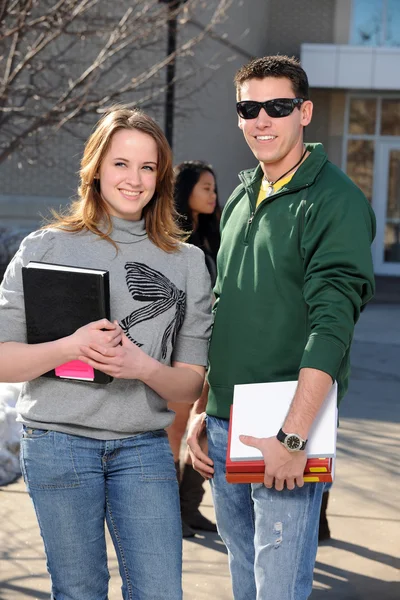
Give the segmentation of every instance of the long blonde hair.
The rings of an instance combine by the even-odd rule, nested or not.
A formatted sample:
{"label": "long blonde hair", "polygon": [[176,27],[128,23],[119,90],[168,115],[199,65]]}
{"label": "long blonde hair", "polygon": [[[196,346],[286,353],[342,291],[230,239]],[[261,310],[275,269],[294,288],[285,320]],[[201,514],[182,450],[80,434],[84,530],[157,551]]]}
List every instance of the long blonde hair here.
{"label": "long blonde hair", "polygon": [[[176,250],[179,242],[187,239],[187,234],[180,229],[177,223],[177,215],[174,204],[173,193],[173,178],[172,153],[166,138],[158,124],[149,116],[137,109],[133,110],[123,107],[113,107],[100,120],[85,146],[80,169],[80,184],[78,188],[78,198],[72,202],[66,213],[53,212],[54,220],[46,225],[46,228],[53,227],[72,232],[88,230],[117,246],[110,236],[112,229],[112,223],[105,203],[100,194],[99,180],[95,178],[110,146],[113,135],[121,129],[138,130],[151,136],[156,142],[158,153],[157,180],[155,194],[143,210],[146,230],[149,238],[156,246],[165,251],[172,252]],[[98,228],[101,222],[106,224],[106,232]]]}

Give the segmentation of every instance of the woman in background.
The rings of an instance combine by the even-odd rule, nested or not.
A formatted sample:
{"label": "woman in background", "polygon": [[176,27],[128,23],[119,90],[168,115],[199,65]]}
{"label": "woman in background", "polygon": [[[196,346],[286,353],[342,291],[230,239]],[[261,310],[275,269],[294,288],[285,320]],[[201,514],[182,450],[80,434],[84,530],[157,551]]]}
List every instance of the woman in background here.
{"label": "woman in background", "polygon": [[[175,185],[174,196],[176,209],[179,214],[179,224],[182,229],[190,233],[188,243],[193,244],[203,250],[213,286],[216,278],[216,258],[220,242],[219,223],[221,211],[218,202],[218,198],[215,173],[210,165],[201,161],[185,161],[175,167]],[[180,483],[180,493],[183,537],[191,537],[195,535],[194,528],[209,531],[216,531],[216,526],[199,512],[199,507],[204,494],[202,476],[192,468],[190,456],[186,451],[184,462],[184,468],[180,477],[180,463],[179,458],[182,439],[185,433],[192,406],[176,402],[169,402],[168,407],[176,413],[175,421],[167,430]],[[204,409],[202,404],[199,408],[201,413]],[[198,404],[194,408],[196,413]]]}

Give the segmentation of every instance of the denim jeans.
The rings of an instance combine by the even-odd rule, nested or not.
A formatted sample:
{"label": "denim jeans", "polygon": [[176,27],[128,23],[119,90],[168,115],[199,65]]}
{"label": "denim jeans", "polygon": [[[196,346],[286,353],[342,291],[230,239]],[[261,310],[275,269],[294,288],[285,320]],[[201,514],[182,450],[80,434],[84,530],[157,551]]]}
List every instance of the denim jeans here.
{"label": "denim jeans", "polygon": [[218,531],[228,550],[229,563],[235,600],[306,600],[312,592],[313,571],[318,543],[319,514],[324,484],[307,483],[301,488],[296,488],[292,491],[285,489],[281,492],[267,488],[262,484],[227,484],[225,476],[225,465],[227,444],[228,420],[207,416],[207,433],[209,454],[213,461],[215,470],[211,485],[216,515]]}
{"label": "denim jeans", "polygon": [[150,432],[123,439],[106,441],[25,427],[21,444],[21,463],[23,475],[36,512],[45,547],[48,568],[51,578],[53,600],[107,600],[109,577],[104,526],[106,520],[116,551],[122,583],[122,596],[124,600],[181,600],[182,542],[178,484],[172,454],[165,431]]}

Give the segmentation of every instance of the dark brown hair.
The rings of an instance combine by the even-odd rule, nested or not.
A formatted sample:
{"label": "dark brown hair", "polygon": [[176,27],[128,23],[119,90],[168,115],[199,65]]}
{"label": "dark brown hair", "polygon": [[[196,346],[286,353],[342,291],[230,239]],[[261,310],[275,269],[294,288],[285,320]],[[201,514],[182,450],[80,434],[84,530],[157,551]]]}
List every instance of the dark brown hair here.
{"label": "dark brown hair", "polygon": [[[194,160],[196,161],[185,161],[179,164],[174,168],[175,178],[175,183],[174,196],[176,209],[179,214],[179,223],[182,229],[192,235],[187,242],[197,245],[203,249],[208,247],[215,260],[219,247],[220,243],[219,220],[220,222],[221,211],[218,200],[218,191],[216,183],[216,175],[211,165],[203,161]],[[193,217],[192,212],[189,206],[189,200],[192,192],[200,177],[205,172],[209,172],[214,177],[215,183],[215,188],[217,196],[215,209],[212,214],[198,214],[198,229],[193,233]]]}
{"label": "dark brown hair", "polygon": [[286,78],[290,80],[295,96],[300,98],[309,99],[309,88],[307,75],[296,58],[282,55],[275,56],[268,56],[254,59],[240,68],[237,72],[234,78],[238,99],[240,99],[240,89],[245,82],[251,79],[263,79],[267,77]]}

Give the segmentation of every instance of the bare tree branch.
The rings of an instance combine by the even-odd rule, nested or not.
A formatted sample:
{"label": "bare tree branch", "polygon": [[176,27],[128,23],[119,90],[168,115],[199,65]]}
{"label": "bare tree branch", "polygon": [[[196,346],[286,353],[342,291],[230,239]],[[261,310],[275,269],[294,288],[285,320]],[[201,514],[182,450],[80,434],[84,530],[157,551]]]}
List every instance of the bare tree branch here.
{"label": "bare tree branch", "polygon": [[[226,12],[233,0],[189,0],[175,3],[172,14],[178,19],[180,43],[174,53],[165,56],[167,25],[172,8],[156,0],[79,0],[0,0],[0,163],[16,152],[32,160],[32,148],[38,146],[53,133],[66,126],[72,134],[88,116],[99,114],[113,103],[122,102],[132,106],[146,106],[159,107],[166,88],[163,73],[167,66],[178,58],[182,61],[192,57],[195,49],[208,35],[216,36],[215,27],[226,19]],[[195,18],[201,12],[208,14],[206,26],[202,27]],[[199,31],[189,36],[191,18]]]}

